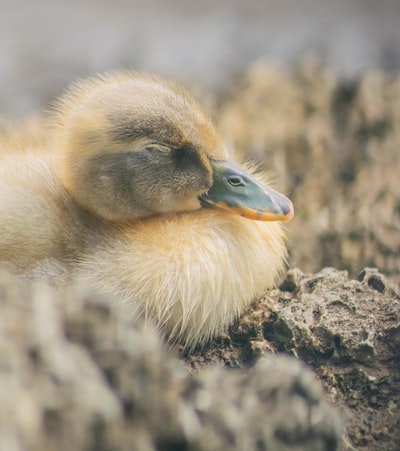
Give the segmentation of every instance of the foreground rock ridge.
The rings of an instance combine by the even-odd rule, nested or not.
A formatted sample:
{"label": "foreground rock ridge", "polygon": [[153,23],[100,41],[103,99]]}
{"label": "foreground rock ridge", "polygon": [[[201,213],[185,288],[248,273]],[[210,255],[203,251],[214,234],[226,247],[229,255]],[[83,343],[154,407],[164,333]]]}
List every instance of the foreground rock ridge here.
{"label": "foreground rock ridge", "polygon": [[272,449],[276,450],[395,449],[399,439],[399,407],[400,379],[398,375],[400,334],[399,313],[400,298],[377,270],[364,269],[358,280],[349,279],[346,272],[327,268],[316,274],[306,276],[298,270],[290,270],[281,286],[259,302],[223,336],[219,337],[206,348],[179,359],[176,353],[180,349],[168,350],[154,331],[140,325],[127,323],[104,300],[95,298],[82,287],[75,287],[62,296],[44,285],[21,282],[3,272],[0,279],[1,394],[0,449],[14,450],[60,450],[67,449],[100,450],[124,449],[151,450],[232,450]]}
{"label": "foreground rock ridge", "polygon": [[168,351],[155,332],[139,325],[128,324],[103,301],[92,297],[82,289],[76,288],[61,297],[44,285],[21,283],[2,272],[0,282],[1,389],[0,450],[111,450],[118,449],[141,450],[254,450],[265,449],[288,450],[337,450],[341,429],[341,420],[338,414],[327,402],[320,386],[312,372],[295,359],[287,356],[266,355],[246,370],[230,370],[218,365],[205,365],[193,375],[185,368],[184,363]]}

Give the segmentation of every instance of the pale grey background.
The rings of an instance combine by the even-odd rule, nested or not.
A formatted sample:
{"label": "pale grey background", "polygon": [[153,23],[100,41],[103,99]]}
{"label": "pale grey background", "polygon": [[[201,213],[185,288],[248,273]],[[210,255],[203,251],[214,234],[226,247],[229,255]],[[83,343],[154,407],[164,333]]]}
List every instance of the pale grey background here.
{"label": "pale grey background", "polygon": [[198,83],[206,89],[220,89],[227,85],[250,64],[261,58],[274,63],[294,64],[306,53],[315,52],[343,76],[350,77],[367,68],[378,67],[393,70],[400,69],[400,0],[203,0],[199,1],[171,0],[0,0],[0,116],[22,116],[43,107],[74,78],[122,66],[155,72]]}

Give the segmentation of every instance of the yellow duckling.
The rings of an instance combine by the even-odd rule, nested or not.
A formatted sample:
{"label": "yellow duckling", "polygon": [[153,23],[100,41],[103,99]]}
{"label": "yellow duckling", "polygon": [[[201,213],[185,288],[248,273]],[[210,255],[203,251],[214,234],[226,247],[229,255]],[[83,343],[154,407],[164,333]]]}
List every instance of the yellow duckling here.
{"label": "yellow duckling", "polygon": [[59,285],[72,278],[83,279],[130,315],[141,316],[161,329],[171,342],[179,341],[189,349],[219,333],[254,300],[274,284],[283,266],[286,253],[280,222],[293,217],[293,206],[286,197],[258,182],[230,159],[224,144],[206,115],[186,91],[159,78],[124,72],[105,76],[76,84],[59,102],[54,115],[54,137],[35,147],[25,146],[23,150],[0,149],[0,260],[14,272],[24,276],[42,277]]}

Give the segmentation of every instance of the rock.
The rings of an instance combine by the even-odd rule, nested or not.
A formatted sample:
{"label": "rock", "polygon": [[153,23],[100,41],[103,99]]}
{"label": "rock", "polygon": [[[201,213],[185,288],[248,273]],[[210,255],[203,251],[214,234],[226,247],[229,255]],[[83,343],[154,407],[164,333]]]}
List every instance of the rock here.
{"label": "rock", "polygon": [[127,323],[103,300],[95,298],[80,287],[74,287],[62,296],[45,285],[24,283],[0,272],[0,399],[2,408],[0,412],[0,449],[9,451],[28,450],[87,450],[106,451],[118,449],[141,450],[255,450],[266,449],[283,450],[336,450],[339,442],[341,426],[338,414],[327,402],[320,386],[312,372],[294,358],[266,355],[248,370],[230,370],[215,366],[190,375],[183,364],[167,350],[154,331],[141,325]]}
{"label": "rock", "polygon": [[[180,359],[164,345],[154,331],[142,325],[127,323],[104,300],[95,298],[82,287],[74,287],[62,295],[43,285],[18,281],[5,273],[0,273],[0,450],[62,450],[66,449],[101,450],[121,449],[154,450],[184,449],[189,450],[338,450],[342,420],[345,426],[340,450],[396,449],[399,442],[400,394],[400,297],[376,269],[364,269],[357,280],[349,278],[346,272],[327,268],[315,274],[307,275],[298,270],[290,270],[280,289],[273,290],[230,328],[228,333],[216,339],[206,347]],[[314,374],[297,360],[305,361]],[[341,415],[331,405],[341,410]]]}
{"label": "rock", "polygon": [[369,287],[370,287],[383,294],[387,290],[391,288],[386,279],[376,268],[364,268],[360,273],[358,277],[358,281],[363,281],[367,283]]}
{"label": "rock", "polygon": [[347,272],[326,268],[316,274],[306,275],[297,270],[290,270],[278,290],[273,290],[232,327],[221,348],[221,342],[187,358],[191,367],[199,367],[198,362],[212,361],[216,365],[218,354],[221,366],[250,367],[256,359],[271,352],[288,354],[297,357],[315,369],[327,392],[329,400],[344,411],[347,420],[342,446],[343,450],[361,449],[366,450],[385,449],[396,450],[400,441],[400,405],[399,401],[400,385],[400,297],[387,282],[385,277],[375,269],[367,268],[362,271],[358,280],[349,279]]}

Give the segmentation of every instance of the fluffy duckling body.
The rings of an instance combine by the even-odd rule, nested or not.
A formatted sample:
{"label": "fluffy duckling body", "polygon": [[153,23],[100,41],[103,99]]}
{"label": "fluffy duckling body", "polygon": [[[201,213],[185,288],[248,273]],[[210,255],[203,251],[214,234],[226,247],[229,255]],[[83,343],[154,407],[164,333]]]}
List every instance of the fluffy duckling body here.
{"label": "fluffy duckling body", "polygon": [[54,169],[54,156],[48,151],[28,148],[26,152],[6,153],[0,155],[0,263],[12,272],[24,277],[43,279],[53,284],[62,285],[66,280],[67,268],[84,250],[104,233],[105,223],[100,219],[88,214],[73,201],[60,182]]}
{"label": "fluffy duckling body", "polygon": [[139,315],[156,324],[171,341],[183,342],[189,348],[221,332],[254,300],[261,297],[268,288],[272,287],[283,268],[283,259],[285,252],[282,233],[278,224],[256,223],[236,215],[209,210],[200,210],[195,212],[148,219],[122,227],[117,234],[110,235],[105,243],[96,246],[77,267],[77,274],[87,280],[99,291],[106,294],[122,307],[123,311],[130,316]]}
{"label": "fluffy duckling body", "polygon": [[54,117],[54,136],[33,149],[28,147],[14,152],[6,148],[0,151],[0,260],[14,272],[23,276],[42,277],[57,284],[63,284],[72,279],[83,279],[97,291],[106,295],[127,314],[142,317],[162,330],[170,341],[183,343],[188,350],[222,331],[242,310],[274,284],[282,268],[286,253],[280,221],[290,219],[294,213],[290,201],[280,194],[260,184],[229,159],[225,146],[206,115],[185,91],[160,79],[131,73],[118,73],[75,85],[59,102]]}

